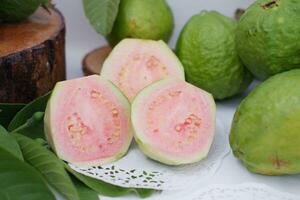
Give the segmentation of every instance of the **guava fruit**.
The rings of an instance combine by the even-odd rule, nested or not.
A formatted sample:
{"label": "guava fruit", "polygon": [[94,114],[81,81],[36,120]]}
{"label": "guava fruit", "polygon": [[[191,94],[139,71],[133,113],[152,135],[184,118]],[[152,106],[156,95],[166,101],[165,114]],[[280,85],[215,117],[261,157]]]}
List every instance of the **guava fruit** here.
{"label": "guava fruit", "polygon": [[146,86],[156,81],[169,76],[179,78],[184,80],[184,72],[183,67],[178,59],[175,55],[163,41],[159,41],[136,39],[124,39],[116,46],[114,48],[104,63],[101,71],[101,75],[111,81],[120,88],[120,89],[127,97],[131,102],[138,92]]}
{"label": "guava fruit", "polygon": [[258,79],[263,80],[275,74],[296,68],[300,68],[300,58],[299,54],[300,50],[300,1],[296,0],[257,0],[250,6],[242,16],[238,24],[236,35],[237,47],[239,55],[246,66],[255,76]]}
{"label": "guava fruit", "polygon": [[172,33],[174,24],[173,19],[173,15],[166,1],[164,0],[121,0],[117,17],[113,27],[112,31],[108,37],[108,40],[112,46],[116,44],[123,39],[128,38],[137,38],[144,39],[161,40],[168,41]]}
{"label": "guava fruit", "polygon": [[14,21],[20,21],[25,19],[35,12],[40,5],[45,5],[49,3],[49,0],[20,0],[22,1],[14,0],[1,0],[0,3],[0,21],[9,21],[7,22]]}
{"label": "guava fruit", "polygon": [[124,95],[112,83],[97,75],[93,75],[82,78],[59,82],[56,84],[46,108],[44,121],[46,137],[58,156],[65,161],[81,166],[87,166],[100,165],[114,161],[125,155],[130,145],[132,138],[132,133],[130,115],[130,104]]}
{"label": "guava fruit", "polygon": [[182,80],[173,78],[168,78],[156,82],[147,87],[140,92],[134,100],[132,104],[131,114],[135,140],[142,151],[149,157],[157,161],[170,165],[178,165],[192,163],[199,161],[207,156],[214,137],[215,117],[215,103],[212,95]]}
{"label": "guava fruit", "polygon": [[201,13],[193,16],[184,27],[177,42],[176,52],[184,67],[187,81],[213,94],[215,99],[222,99],[230,97],[242,92],[247,88],[252,81],[252,76],[248,70],[243,65],[238,56],[235,45],[235,34],[237,22],[214,11],[202,11]]}
{"label": "guava fruit", "polygon": [[300,85],[300,70],[296,69],[273,76],[258,86],[242,101],[235,114],[231,128],[230,139],[230,144],[235,156],[243,162],[250,171],[257,173],[268,175],[276,175],[300,173],[300,109],[300,91],[298,86]]}

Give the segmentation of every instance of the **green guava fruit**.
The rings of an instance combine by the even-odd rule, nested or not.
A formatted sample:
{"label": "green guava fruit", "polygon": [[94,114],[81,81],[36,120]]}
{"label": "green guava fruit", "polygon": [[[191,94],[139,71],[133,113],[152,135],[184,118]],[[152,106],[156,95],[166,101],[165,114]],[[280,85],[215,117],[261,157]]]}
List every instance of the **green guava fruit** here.
{"label": "green guava fruit", "polygon": [[254,75],[257,79],[264,80],[272,75],[296,68],[300,68],[300,0],[258,0],[250,6],[242,16],[238,24],[236,35],[237,47],[239,55],[246,66]]}
{"label": "green guava fruit", "polygon": [[25,19],[35,12],[40,5],[44,5],[49,3],[49,0],[1,0],[0,3],[0,21],[9,21],[7,22],[16,21],[20,21]]}
{"label": "green guava fruit", "polygon": [[89,166],[100,165],[114,161],[125,155],[129,147],[133,137],[132,133],[130,115],[130,104],[124,95],[110,82],[97,75],[93,75],[87,77],[64,81],[57,83],[48,102],[45,114],[44,122],[47,139],[58,156],[65,161],[81,166]]}
{"label": "green guava fruit", "polygon": [[176,52],[184,67],[187,81],[213,94],[215,99],[222,99],[227,98],[242,92],[247,88],[252,81],[252,76],[248,70],[243,65],[238,56],[235,46],[235,41],[236,21],[220,14],[214,11],[202,11],[201,13],[192,17],[184,27],[179,37],[176,48]]}
{"label": "green guava fruit", "polygon": [[169,76],[179,78],[184,80],[184,72],[183,67],[176,56],[163,41],[159,41],[136,39],[124,39],[116,46],[114,48],[104,63],[101,71],[101,75],[111,81],[120,88],[120,89],[127,97],[131,102],[138,92],[146,86],[156,81]]}
{"label": "green guava fruit", "polygon": [[115,22],[112,31],[108,37],[108,39],[111,45],[115,45],[120,41],[125,38],[138,38],[142,39],[163,40],[167,42],[169,39],[173,30],[173,16],[171,11],[168,5],[165,0],[121,0],[119,7],[119,11]]}
{"label": "green guava fruit", "polygon": [[300,87],[300,70],[296,69],[273,76],[258,86],[242,101],[235,114],[231,128],[230,139],[230,144],[235,156],[242,161],[251,172],[269,175],[293,174],[300,173],[300,94],[299,85]]}
{"label": "green guava fruit", "polygon": [[216,107],[212,95],[180,79],[168,78],[154,83],[142,90],[137,96],[132,103],[131,116],[135,139],[139,147],[146,155],[152,159],[168,165],[178,165],[192,163],[199,161],[207,156],[214,137],[215,119],[215,113]]}

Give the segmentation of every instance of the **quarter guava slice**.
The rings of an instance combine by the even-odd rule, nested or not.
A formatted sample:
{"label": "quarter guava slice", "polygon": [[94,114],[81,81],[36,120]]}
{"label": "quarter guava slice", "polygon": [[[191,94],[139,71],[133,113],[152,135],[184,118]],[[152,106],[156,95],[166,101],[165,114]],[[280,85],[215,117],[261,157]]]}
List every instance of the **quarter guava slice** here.
{"label": "quarter guava slice", "polygon": [[300,84],[300,69],[295,69],[275,75],[270,78],[255,88],[242,102],[237,109],[232,124],[230,136],[230,145],[235,156],[242,161],[247,168],[252,172],[268,175],[274,175],[293,174],[300,173],[300,92],[299,88]]}
{"label": "quarter guava slice", "polygon": [[184,71],[182,65],[176,56],[163,41],[159,41],[135,39],[124,39],[116,46],[114,48],[104,63],[101,71],[101,75],[111,81],[120,88],[120,89],[127,97],[131,102],[138,92],[146,86],[156,81],[170,76],[184,80]]}
{"label": "quarter guava slice", "polygon": [[122,0],[120,2],[118,14],[111,33],[108,37],[108,40],[113,47],[115,45],[123,39],[128,38],[150,39],[155,40],[163,40],[166,42],[168,42],[174,27],[174,21],[172,12],[167,3],[166,0]]}
{"label": "quarter guava slice", "polygon": [[58,156],[65,161],[81,166],[89,166],[100,165],[114,161],[125,155],[130,145],[133,136],[131,127],[130,112],[130,104],[124,95],[109,81],[97,75],[93,75],[82,78],[59,82],[57,83],[47,104],[44,121],[46,137]]}
{"label": "quarter guava slice", "polygon": [[214,137],[215,117],[215,103],[211,94],[179,79],[167,78],[154,83],[141,91],[133,101],[132,106],[131,114],[135,140],[142,151],[149,157],[157,161],[170,165],[178,165],[192,163],[199,161],[207,156]]}
{"label": "quarter guava slice", "polygon": [[235,41],[235,34],[237,22],[215,11],[202,11],[202,12],[192,17],[184,27],[179,37],[176,47],[176,52],[184,67],[187,81],[211,93],[217,100],[228,98],[243,92],[249,86],[253,79],[251,74],[243,64],[238,56]]}
{"label": "quarter guava slice", "polygon": [[299,54],[300,50],[300,0],[257,0],[250,6],[242,16],[239,21],[236,33],[236,42],[239,55],[243,62],[256,78],[260,80],[264,80],[275,74],[297,68],[300,68],[300,58]]}

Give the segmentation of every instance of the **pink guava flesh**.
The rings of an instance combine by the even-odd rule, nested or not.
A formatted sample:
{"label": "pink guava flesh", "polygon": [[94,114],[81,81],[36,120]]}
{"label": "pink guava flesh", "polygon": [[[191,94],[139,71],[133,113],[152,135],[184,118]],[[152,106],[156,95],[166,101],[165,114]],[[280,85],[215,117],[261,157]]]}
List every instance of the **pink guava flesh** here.
{"label": "pink guava flesh", "polygon": [[115,47],[110,55],[106,60],[103,66],[101,73],[103,76],[110,80],[120,88],[123,93],[127,96],[131,102],[138,92],[146,86],[156,81],[169,76],[175,77],[184,80],[184,73],[183,68],[179,60],[163,41],[158,41],[135,39],[124,39]]}
{"label": "pink guava flesh", "polygon": [[132,137],[130,121],[130,106],[128,101],[112,83],[103,79],[96,75],[87,77],[71,80],[58,83],[54,90],[47,107],[45,120],[46,126],[46,133],[55,150],[59,157],[71,163],[82,165],[91,165],[102,164],[116,160],[126,153],[130,144]]}
{"label": "pink guava flesh", "polygon": [[134,101],[132,107],[132,119],[136,140],[143,151],[150,157],[166,164],[174,164],[174,165],[190,163],[198,161],[205,157],[208,152],[212,142],[214,134],[215,118],[215,104],[211,95],[204,91],[196,87],[181,80],[175,79],[168,79],[159,81],[148,87],[143,90],[138,95]]}

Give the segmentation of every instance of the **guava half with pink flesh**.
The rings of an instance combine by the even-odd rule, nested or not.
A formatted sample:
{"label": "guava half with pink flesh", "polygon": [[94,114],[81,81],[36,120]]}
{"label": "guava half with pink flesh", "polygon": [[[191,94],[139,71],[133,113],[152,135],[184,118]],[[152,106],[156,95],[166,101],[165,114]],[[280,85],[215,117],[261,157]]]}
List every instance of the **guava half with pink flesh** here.
{"label": "guava half with pink flesh", "polygon": [[215,112],[216,108],[214,100],[211,94],[179,79],[170,78],[158,81],[142,90],[133,101],[131,111],[131,118],[133,126],[135,139],[142,151],[149,157],[157,161],[170,165],[176,165],[192,163],[199,161],[207,156],[213,140],[215,125]]}
{"label": "guava half with pink flesh", "polygon": [[110,80],[116,85],[117,85],[131,102],[138,92],[146,86],[154,82],[167,77],[172,77],[184,80],[184,70],[182,64],[173,52],[163,41],[159,41],[136,39],[124,39],[116,46],[114,48],[104,63],[101,71],[101,75]]}
{"label": "guava half with pink flesh", "polygon": [[88,166],[99,165],[115,161],[125,155],[130,145],[133,136],[131,127],[130,112],[130,104],[125,96],[109,81],[97,75],[93,75],[87,77],[64,81],[57,83],[53,91],[50,99],[47,105],[44,122],[45,122],[45,131],[47,139],[59,157],[67,162],[82,166]]}

